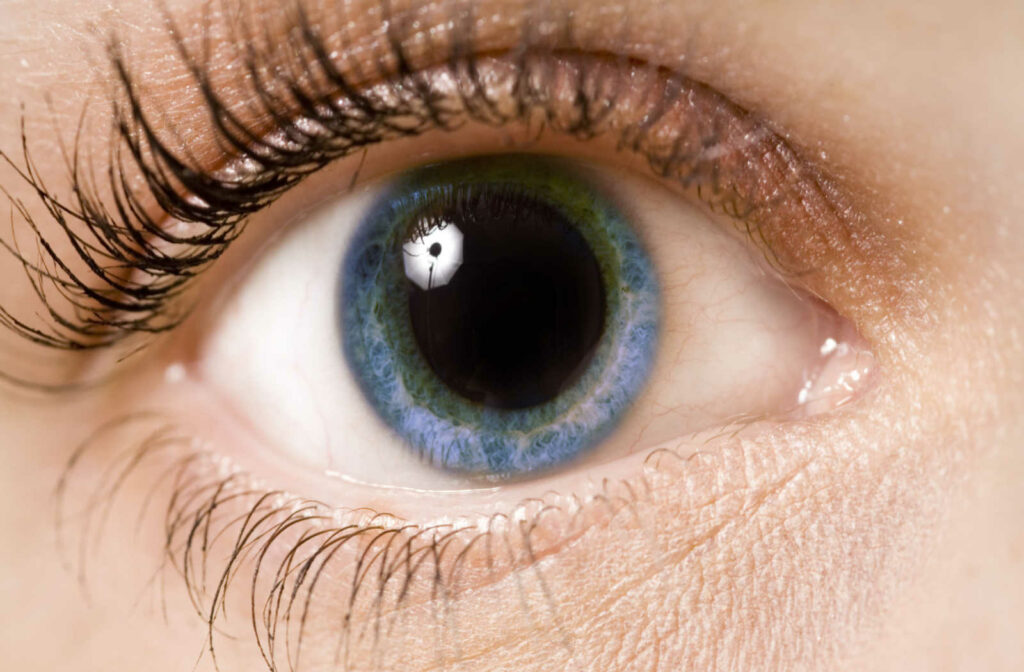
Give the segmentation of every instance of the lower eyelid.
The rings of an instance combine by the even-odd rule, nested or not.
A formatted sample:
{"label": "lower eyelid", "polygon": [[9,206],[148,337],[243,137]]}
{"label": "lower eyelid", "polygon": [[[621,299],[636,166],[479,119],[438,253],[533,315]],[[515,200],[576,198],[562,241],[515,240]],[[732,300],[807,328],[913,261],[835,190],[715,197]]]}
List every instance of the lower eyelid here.
{"label": "lower eyelid", "polygon": [[[595,474],[574,494],[549,493],[514,506],[494,507],[499,512],[419,524],[371,509],[343,512],[282,491],[272,491],[193,439],[166,416],[142,414],[107,425],[78,453],[58,492],[66,548],[77,549],[75,534],[113,533],[117,528],[163,530],[166,558],[183,576],[202,618],[215,616],[214,646],[231,651],[231,637],[249,638],[247,612],[253,605],[256,630],[265,646],[274,632],[277,662],[303,638],[306,663],[335,652],[334,643],[347,636],[347,656],[383,661],[405,659],[409,670],[441,660],[452,661],[558,627],[580,634],[579,618],[595,616],[594,599],[613,604],[691,554],[711,563],[716,543],[740,544],[736,552],[758,539],[743,532],[751,519],[751,507],[775,509],[821,487],[832,477],[808,467],[824,458],[815,450],[830,436],[840,445],[858,417],[832,418],[779,430],[776,426],[742,436],[720,436],[686,444],[675,442]],[[579,576],[589,576],[606,590],[579,592]],[[784,552],[777,539],[762,552]],[[493,630],[497,613],[504,629],[500,635]],[[719,572],[710,563],[706,581]],[[410,643],[427,636],[427,646]]]}

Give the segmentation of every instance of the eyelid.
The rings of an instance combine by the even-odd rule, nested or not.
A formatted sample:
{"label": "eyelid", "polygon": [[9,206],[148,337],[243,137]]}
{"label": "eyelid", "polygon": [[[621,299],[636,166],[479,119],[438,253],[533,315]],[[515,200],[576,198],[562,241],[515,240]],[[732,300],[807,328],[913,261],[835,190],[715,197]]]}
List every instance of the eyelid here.
{"label": "eyelid", "polygon": [[[528,531],[512,539],[518,539],[525,548],[516,548],[515,558],[521,563],[518,567],[529,567],[541,555],[555,552],[559,543],[576,537],[572,535],[599,529],[606,519],[613,519],[615,523],[627,529],[615,530],[621,534],[630,534],[632,538],[646,538],[641,534],[643,525],[637,525],[635,530],[625,523],[632,513],[639,520],[641,516],[633,508],[638,502],[632,498],[655,500],[660,496],[667,496],[667,492],[678,493],[678,497],[696,499],[700,497],[706,498],[708,494],[728,496],[752,487],[750,482],[722,484],[723,479],[741,481],[752,472],[743,468],[746,460],[753,462],[755,456],[773,455],[780,453],[777,471],[784,476],[778,479],[780,483],[785,484],[800,474],[803,467],[799,462],[805,458],[796,451],[786,452],[787,441],[776,438],[764,440],[766,450],[750,450],[751,445],[742,445],[738,442],[722,441],[699,447],[693,459],[677,459],[671,451],[661,451],[652,460],[650,469],[633,469],[642,456],[635,456],[634,463],[627,467],[630,473],[641,473],[633,482],[623,482],[618,490],[610,492],[601,490],[595,481],[592,506],[587,507],[582,514],[571,506],[577,503],[569,497],[565,497],[566,508],[572,516],[572,523],[584,523],[575,529],[565,524],[564,529],[555,522],[549,530],[544,526],[535,510],[527,510],[526,505],[521,509],[515,508],[516,514],[508,517],[515,524],[510,526],[513,533],[529,527]],[[269,521],[254,537],[259,541],[254,547],[256,553],[266,550],[263,545],[264,540],[269,540],[266,546],[275,545],[268,555],[268,572],[283,571],[285,577],[295,577],[296,573],[287,571],[295,568],[295,564],[287,565],[294,559],[290,554],[281,568],[275,565],[290,541],[287,535],[278,536],[279,527],[273,527],[283,521],[294,532],[311,536],[316,533],[313,522],[308,525],[297,518],[296,509],[301,511],[307,502],[298,498],[292,499],[287,496],[282,496],[283,503],[271,498],[272,494],[264,494],[265,487],[260,484],[252,485],[242,479],[230,484],[236,487],[220,491],[221,476],[217,471],[219,464],[211,464],[205,474],[206,478],[188,481],[186,494],[180,498],[190,505],[169,518],[172,522],[185,521],[179,524],[187,526],[190,520],[211,520],[204,510],[208,503],[211,516],[218,497],[233,497],[237,491],[248,492],[256,491],[252,499],[270,498],[264,502],[268,508],[261,510],[256,508],[251,519],[245,520],[235,516],[237,510],[231,507],[220,507],[217,512],[223,519],[227,531],[221,538],[221,529],[215,527],[212,537],[233,541],[239,523],[254,520],[262,522]],[[428,557],[427,562],[423,563],[424,571],[431,569],[430,558],[431,550],[437,554],[433,556],[435,563],[439,557],[447,561],[459,548],[458,544],[449,544],[438,551],[437,541],[431,539],[429,533],[414,527],[410,529],[406,522],[389,517],[381,517],[382,527],[402,530],[417,541],[415,546],[410,540],[406,549],[410,557],[415,552],[418,557]],[[798,222],[789,222],[780,216],[779,225],[794,225],[793,236],[798,244],[812,232],[826,230],[822,235],[829,243],[828,222],[805,222],[806,226],[797,226]],[[199,550],[198,546],[189,546],[183,553],[177,548],[173,549],[175,554],[173,561],[183,559],[186,564],[191,559],[196,567],[201,566],[205,569],[206,549]],[[695,523],[704,523],[708,519],[717,520],[710,516],[700,521],[674,516],[663,515],[658,523],[670,526],[675,525],[682,531],[689,523],[693,529],[704,529]],[[357,540],[372,538],[376,535],[384,536],[373,524],[375,519],[365,516],[358,522],[360,533]],[[466,536],[481,538],[487,522],[486,518],[480,517],[477,527],[466,526]],[[237,574],[244,583],[249,577],[246,572],[231,574],[238,567],[229,565],[224,576],[226,580]],[[334,519],[335,533],[345,532],[345,526],[351,521]],[[609,473],[602,485],[619,483],[620,474]],[[397,582],[401,582],[403,566],[400,557],[395,560]],[[377,574],[368,570],[364,575],[369,577],[366,588],[375,589],[373,581]],[[694,487],[693,484],[702,479],[717,484],[716,487]],[[542,544],[533,545],[534,539],[530,536],[536,531],[550,546]],[[218,565],[216,560],[212,563],[214,584],[217,578]],[[455,570],[448,564],[445,574],[446,578],[454,575]],[[327,526],[331,527],[330,511],[324,511]],[[180,533],[177,537],[169,537],[168,544],[181,539]],[[775,471],[767,470],[766,480],[775,475]],[[388,573],[386,577],[381,572],[384,584],[393,575]],[[431,584],[427,581],[416,585],[430,588]],[[588,526],[592,521],[586,517],[598,519],[596,525]],[[602,498],[611,505],[605,508],[601,506]],[[404,537],[396,535],[400,544],[406,542]],[[446,543],[450,537],[444,532],[441,536]],[[792,469],[792,474],[787,474],[782,465]],[[794,440],[795,447],[804,446],[798,440]],[[264,518],[262,514],[273,511],[272,516]],[[308,494],[307,490],[296,488],[297,492]],[[373,560],[382,556],[372,555],[366,556]],[[743,514],[736,514],[737,520],[743,520]],[[800,432],[793,432],[794,439],[798,439]],[[376,570],[376,565],[371,561],[368,566]],[[715,538],[715,532],[709,532],[709,538]],[[203,497],[213,497],[213,504]],[[543,503],[527,502],[538,507]],[[326,591],[329,595],[345,594]],[[652,523],[656,520],[653,515],[649,517]],[[458,585],[459,589],[465,590],[465,585]],[[790,165],[783,160],[781,166]],[[753,488],[760,488],[761,484],[755,484]],[[194,498],[188,496],[198,491]],[[732,448],[733,456],[729,453],[728,448]],[[315,513],[320,514],[322,509],[317,509]],[[793,254],[800,253],[799,247]],[[196,501],[198,508],[191,505]],[[679,446],[680,451],[687,446]],[[221,523],[222,519],[218,517],[217,522]],[[358,582],[352,582],[356,585],[363,585]],[[641,506],[647,502],[639,501]],[[619,505],[619,510],[612,509]],[[340,622],[332,619],[331,623]],[[190,557],[189,552],[195,554]]]}
{"label": "eyelid", "polygon": [[[514,82],[511,119],[543,112],[543,122],[579,139],[605,134],[617,135],[618,149],[643,155],[656,174],[694,190],[713,208],[731,217],[781,270],[798,275],[807,290],[831,300],[833,289],[848,289],[851,284],[815,270],[851,263],[868,237],[854,236],[850,224],[859,218],[838,189],[758,119],[704,85],[667,70],[621,58],[558,50],[566,35],[556,31],[503,55],[472,55],[481,46],[470,34],[453,43],[423,44],[423,26],[397,20],[389,24],[385,42],[391,54],[375,52],[378,84],[362,88],[353,82],[373,79],[365,64],[352,64],[341,76],[336,53],[308,47],[270,93],[249,79],[250,95],[262,105],[252,125],[227,101],[238,94],[238,82],[215,88],[210,64],[199,60],[179,41],[184,61],[200,85],[211,119],[205,144],[230,149],[237,158],[222,156],[219,170],[194,157],[211,155],[202,146],[177,150],[175,129],[164,129],[120,50],[111,51],[130,105],[120,108],[121,140],[134,153],[128,164],[119,164],[111,186],[120,208],[106,207],[89,185],[74,185],[85,198],[76,214],[93,233],[129,258],[81,259],[100,268],[116,263],[145,267],[132,282],[144,293],[126,314],[115,315],[98,341],[76,338],[74,318],[65,330],[69,346],[108,346],[126,340],[125,350],[140,347],[132,336],[171,330],[189,313],[182,297],[195,276],[221,255],[241,232],[249,216],[334,159],[383,140],[456,124],[473,113],[494,124],[501,120],[490,92]],[[85,303],[97,289],[109,290],[120,277],[91,278],[88,269],[70,279]],[[434,95],[443,91],[456,100],[456,111],[446,120]],[[605,116],[580,117],[577,92],[588,88],[592,99],[586,109]],[[277,62],[257,45],[249,73]],[[384,123],[367,125],[365,101],[379,103]],[[302,72],[311,87],[295,93],[293,73]],[[302,27],[302,40],[321,39],[312,22]],[[283,92],[294,96],[287,110],[274,108]],[[131,186],[132,173],[148,175],[142,190]],[[334,81],[314,81],[318,62],[321,77],[334,71]],[[272,119],[279,128],[268,132],[265,120]],[[160,221],[150,213],[155,209],[167,215]],[[296,103],[307,111],[294,117]],[[318,135],[333,123],[334,133]]]}

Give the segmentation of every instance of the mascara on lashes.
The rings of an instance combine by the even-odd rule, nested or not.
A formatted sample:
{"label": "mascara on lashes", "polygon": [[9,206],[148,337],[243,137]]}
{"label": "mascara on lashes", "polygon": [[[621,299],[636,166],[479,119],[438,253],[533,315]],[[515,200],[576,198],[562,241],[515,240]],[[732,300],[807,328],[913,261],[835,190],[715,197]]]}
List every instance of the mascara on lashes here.
{"label": "mascara on lashes", "polygon": [[[533,90],[518,91],[522,98],[505,101],[533,113],[540,112],[556,130],[584,138],[612,132],[625,150],[643,154],[657,174],[687,183],[713,186],[711,198],[743,219],[757,207],[757,190],[737,163],[786,149],[779,138],[759,131],[757,145],[734,142],[741,132],[758,127],[738,109],[708,89],[663,70],[646,70],[630,90],[641,94],[636,109],[620,118],[610,113],[598,119],[579,114],[574,102],[587,101],[591,109],[608,109],[627,103],[608,94],[592,100],[587,96],[617,87],[592,86],[594,77],[626,87],[626,74],[612,71],[615,66],[597,57],[525,51],[514,59],[471,57],[472,36],[467,35],[459,50],[450,49],[460,66],[445,65],[433,71],[455,76],[481,105],[461,110],[443,76],[416,75],[428,88],[409,86],[409,75],[363,90],[351,85],[348,98],[329,88],[303,91],[309,102],[275,105],[288,98],[254,97],[281,125],[271,132],[252,126],[219,128],[218,133],[231,134],[241,162],[256,168],[231,175],[194,165],[161,142],[159,131],[147,117],[133,117],[122,108],[122,141],[129,144],[129,163],[120,167],[122,175],[143,171],[149,193],[129,190],[118,178],[113,191],[127,202],[148,203],[155,197],[165,215],[209,226],[205,235],[183,241],[182,269],[171,270],[172,261],[138,245],[140,239],[170,240],[159,218],[144,218],[145,209],[111,210],[84,184],[74,190],[83,197],[61,225],[69,236],[76,219],[110,246],[105,255],[90,249],[88,256],[102,268],[123,264],[146,273],[145,296],[155,304],[135,303],[139,317],[123,316],[106,323],[108,331],[99,334],[78,330],[74,321],[55,332],[48,345],[67,348],[88,345],[110,345],[133,333],[173,327],[178,317],[165,311],[175,294],[159,282],[178,283],[217,258],[240,231],[245,216],[266,205],[305,176],[329,162],[380,141],[437,128],[426,93],[445,92],[438,99],[456,103],[455,111],[441,115],[445,124],[454,125],[464,118],[496,124],[522,120],[517,116],[495,117],[481,74],[494,67],[516,82],[532,81]],[[264,514],[274,503],[260,500],[244,525],[262,525],[258,533],[244,528],[241,537],[259,539],[260,558],[274,558],[287,540],[274,525],[290,525],[295,507],[284,506],[273,519]],[[399,551],[390,556],[371,543],[364,548],[363,557],[394,562],[381,576],[380,596],[389,582],[410,582],[417,572],[438,583],[455,575],[435,571],[430,562],[444,556],[435,550],[422,565],[406,562]],[[272,609],[275,597],[291,591],[292,601],[285,601],[289,616],[302,578],[317,574],[290,572],[305,556],[293,548],[286,556],[279,592],[268,595],[266,614],[253,614],[253,622],[272,630],[265,638],[273,657],[273,636],[285,617]],[[221,489],[205,483],[187,485],[212,498],[178,515],[167,515],[170,523],[185,527],[178,536],[168,535],[168,553],[178,557],[172,540],[187,537],[184,554],[192,553],[193,567],[205,567],[206,551],[187,534],[192,511],[215,511]],[[330,546],[340,539],[382,536],[371,526],[360,536],[346,529],[312,543],[319,554],[306,554],[324,564],[335,557]],[[84,272],[73,276],[69,288],[109,289],[121,276]],[[705,140],[716,137],[718,126],[734,127],[726,160],[712,159]],[[114,54],[123,65],[121,82],[132,103],[148,108],[121,53]],[[203,90],[210,115],[223,115],[228,107],[215,88]],[[328,73],[322,49],[302,67]],[[215,598],[210,617],[211,647],[218,613]],[[258,84],[282,92],[288,82],[280,80]],[[391,108],[396,90],[412,97]],[[544,95],[545,89],[560,91],[557,105]],[[224,586],[234,576],[232,563],[224,570]],[[172,500],[184,507],[194,499],[183,495]],[[37,177],[27,174],[28,180],[48,193]],[[384,58],[380,67],[382,80],[388,80],[387,67]],[[195,579],[194,591],[205,590],[206,582]],[[555,71],[572,76],[556,83]],[[367,571],[364,575],[367,584],[379,574]],[[91,296],[81,293],[82,304],[89,305]],[[49,196],[51,205],[70,205]],[[310,128],[323,128],[328,134],[310,133]],[[182,195],[181,185],[189,185],[188,197]],[[316,40],[317,35],[303,33],[303,39]],[[212,74],[198,70],[198,77],[207,78]],[[332,85],[341,88],[342,81],[335,77]],[[313,581],[302,586],[311,593]],[[138,145],[134,138],[150,138]],[[263,554],[274,543],[274,553]],[[306,117],[295,114],[305,107]],[[327,107],[310,104],[317,99]]]}
{"label": "mascara on lashes", "polygon": [[[257,37],[240,52],[241,73],[263,73],[237,82],[256,118],[274,120],[272,130],[247,121],[213,80],[214,72],[175,35],[179,52],[202,93],[212,142],[233,152],[223,169],[210,169],[176,148],[174,130],[163,129],[122,48],[115,40],[109,50],[124,101],[114,108],[117,148],[108,186],[114,203],[106,203],[82,166],[73,166],[72,202],[59,199],[30,168],[20,175],[33,186],[78,256],[66,260],[39,226],[33,226],[52,272],[40,281],[54,285],[69,302],[48,304],[48,326],[38,330],[9,312],[0,313],[4,326],[22,337],[51,348],[72,350],[110,347],[134,334],[154,334],[172,329],[188,314],[181,298],[196,277],[242,233],[246,217],[269,204],[308,175],[336,159],[376,144],[437,129],[453,132],[466,120],[492,125],[541,122],[545,128],[584,140],[610,134],[621,150],[643,155],[655,174],[695,189],[703,200],[742,222],[741,227],[771,245],[777,241],[762,228],[767,219],[792,222],[808,216],[807,209],[829,210],[805,171],[785,169],[800,164],[786,144],[751,116],[709,88],[667,70],[584,53],[560,52],[527,31],[518,50],[506,56],[475,56],[473,31],[456,32],[440,53],[412,54],[405,46],[419,35],[406,21],[391,23],[373,72],[327,49],[327,40],[305,14],[299,14],[292,29],[303,47],[283,51]],[[166,218],[194,225],[191,233],[177,234]],[[39,263],[8,248],[31,274]],[[133,186],[136,175],[142,175],[144,187]],[[778,198],[793,191],[801,198]],[[773,246],[772,255],[785,260]]]}

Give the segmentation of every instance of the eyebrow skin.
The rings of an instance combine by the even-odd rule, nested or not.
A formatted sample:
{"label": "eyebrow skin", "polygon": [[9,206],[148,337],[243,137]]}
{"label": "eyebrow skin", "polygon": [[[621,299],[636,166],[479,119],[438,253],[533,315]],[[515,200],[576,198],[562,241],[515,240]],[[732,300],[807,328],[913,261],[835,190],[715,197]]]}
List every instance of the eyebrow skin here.
{"label": "eyebrow skin", "polygon": [[[817,157],[891,245],[919,272],[918,307],[927,318],[913,331],[886,324],[885,314],[868,316],[894,335],[887,347],[889,372],[899,379],[891,404],[864,414],[863,426],[834,440],[849,462],[829,480],[812,472],[796,472],[786,506],[767,496],[750,508],[767,507],[772,529],[745,529],[750,512],[720,521],[727,530],[737,526],[753,538],[750,547],[778,554],[753,560],[757,569],[778,571],[808,621],[779,623],[756,603],[720,604],[719,621],[690,620],[683,595],[723,596],[708,579],[757,580],[757,574],[717,576],[745,546],[721,544],[716,553],[694,554],[690,535],[674,536],[691,572],[649,592],[615,594],[603,616],[579,623],[579,632],[615,631],[608,647],[622,646],[624,670],[662,642],[685,649],[671,635],[712,631],[688,660],[695,669],[726,669],[750,650],[732,640],[768,638],[768,626],[780,625],[769,665],[782,670],[793,659],[844,654],[843,669],[903,669],[910,658],[933,670],[956,659],[963,669],[998,668],[1011,656],[979,647],[962,621],[950,617],[950,601],[997,630],[1020,621],[1019,562],[1008,558],[1019,523],[1011,497],[1022,463],[1006,452],[1024,438],[1024,374],[1022,370],[1024,223],[1024,134],[1019,132],[1024,89],[1017,84],[1024,18],[1011,2],[989,4],[983,13],[951,1],[900,7],[884,2],[638,2],[619,12],[595,2],[578,3],[579,39],[628,45],[632,56],[683,70],[769,120],[809,157]],[[158,14],[145,3],[68,2],[65,13],[26,0],[5,4],[6,23],[0,34],[0,150],[21,146],[19,120],[24,117],[39,173],[50,185],[67,182],[56,134],[74,129],[85,105],[108,94],[100,44],[111,29],[122,35],[154,98],[189,142],[201,143],[198,96],[170,52]],[[38,613],[15,624],[7,636],[28,641],[47,629],[62,646],[21,656],[26,668],[62,669],[76,633],[97,631],[95,649],[125,653],[105,668],[160,659],[180,660],[191,639],[179,640],[141,622],[122,626],[117,608],[97,613],[72,603],[55,615],[56,594],[77,589],[50,554],[51,532],[35,518],[13,514],[0,522],[9,543],[1,544],[0,563],[13,577],[33,577],[15,588],[9,601]],[[24,511],[53,487],[66,451],[47,448],[74,444],[108,398],[46,405],[0,389],[0,431],[6,444],[32,450],[0,449],[9,483],[0,488],[0,512]],[[508,669],[544,669],[552,660],[569,665],[556,631],[532,659],[528,645],[501,639],[528,627],[510,618],[507,632],[478,634],[474,649],[510,661]],[[700,531],[702,509],[671,502],[698,502],[720,473],[711,467],[692,473],[660,506],[664,526],[687,519]],[[174,0],[168,7],[192,37],[202,24],[203,5],[197,0]],[[21,268],[0,260],[0,301],[31,305],[36,297],[10,289]],[[844,569],[835,557],[865,570],[844,587],[816,592],[814,580]],[[649,621],[615,625],[613,613],[631,598],[650,600]],[[2,166],[0,184],[16,198],[35,204],[33,192]],[[991,476],[992,487],[976,497],[961,497],[959,488],[976,472]],[[890,572],[877,585],[861,586],[879,566]],[[814,609],[834,640],[821,641]],[[135,651],[130,641],[157,641],[146,651]],[[576,567],[608,567],[581,556]],[[122,541],[122,553],[137,552],[139,543]],[[1009,586],[990,587],[991,576],[1006,578]],[[863,545],[839,548],[847,536]],[[833,489],[812,489],[816,477]],[[819,548],[836,556],[807,557]],[[1012,616],[994,624],[999,608]],[[563,579],[579,581],[567,565]],[[839,669],[830,658],[821,669]]]}

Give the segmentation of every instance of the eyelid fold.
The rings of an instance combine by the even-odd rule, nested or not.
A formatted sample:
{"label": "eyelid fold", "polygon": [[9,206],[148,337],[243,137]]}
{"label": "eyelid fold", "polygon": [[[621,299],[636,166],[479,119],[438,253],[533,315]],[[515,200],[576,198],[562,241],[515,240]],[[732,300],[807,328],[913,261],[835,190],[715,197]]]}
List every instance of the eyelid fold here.
{"label": "eyelid fold", "polygon": [[[565,50],[571,33],[550,29],[522,34],[522,46],[504,55],[478,56],[474,32],[448,34],[445,30],[474,18],[458,12],[446,29],[432,34],[414,21],[440,18],[413,2],[357,50],[332,49],[346,34],[325,34],[320,23],[345,14],[312,16],[304,10],[288,16],[289,49],[279,49],[251,25],[235,25],[233,34],[255,38],[238,56],[243,76],[231,87],[216,86],[212,64],[187,47],[181,33],[174,33],[182,61],[199,87],[207,113],[207,137],[225,153],[212,163],[194,158],[205,153],[182,147],[174,129],[165,129],[120,47],[113,45],[110,54],[121,83],[121,102],[114,107],[117,147],[109,189],[114,206],[98,195],[106,190],[88,182],[75,183],[76,202],[64,203],[51,196],[37,176],[26,173],[60,221],[58,233],[37,232],[42,242],[63,236],[77,248],[70,264],[50,253],[58,269],[53,280],[69,297],[50,306],[49,346],[63,349],[102,348],[127,340],[124,350],[138,348],[138,340],[172,329],[187,315],[187,297],[196,277],[226,250],[244,227],[246,218],[328,163],[378,143],[436,129],[453,130],[468,120],[494,125],[515,122],[581,139],[612,137],[620,151],[642,156],[657,176],[694,192],[712,209],[731,217],[777,267],[809,284],[817,280],[811,271],[832,262],[851,239],[845,224],[852,211],[837,204],[838,194],[768,126],[708,87],[665,69],[627,59]],[[13,332],[28,338],[32,333],[16,320],[6,320]],[[246,106],[233,105],[239,90],[248,93]],[[18,254],[28,270],[35,265]]]}

